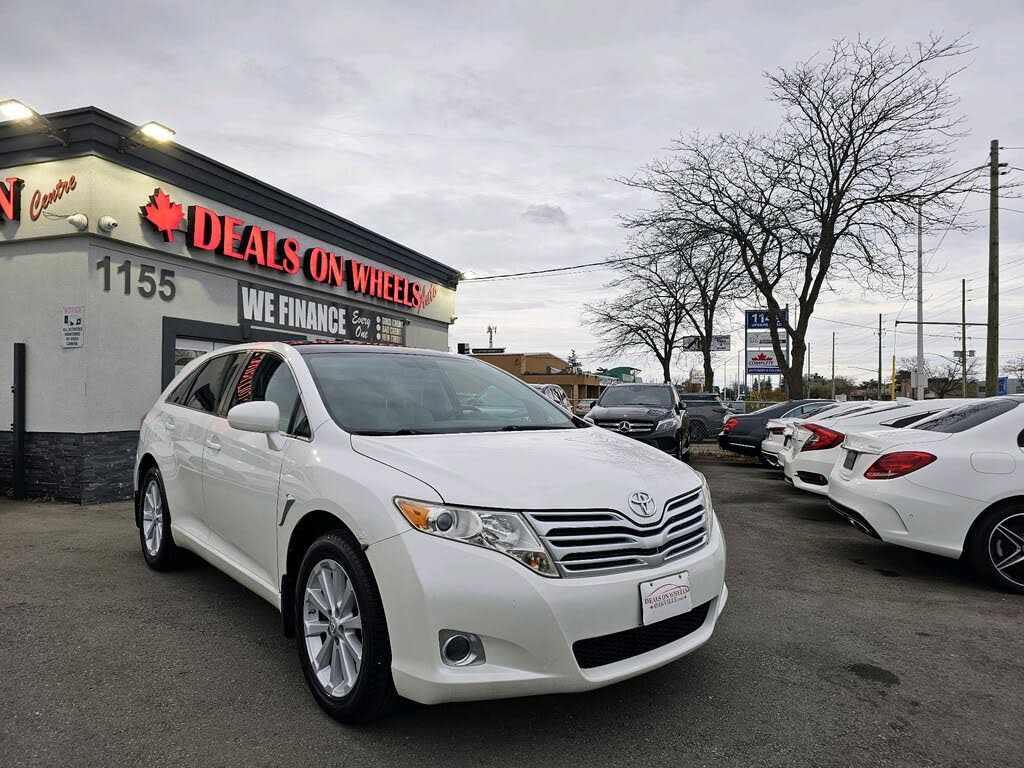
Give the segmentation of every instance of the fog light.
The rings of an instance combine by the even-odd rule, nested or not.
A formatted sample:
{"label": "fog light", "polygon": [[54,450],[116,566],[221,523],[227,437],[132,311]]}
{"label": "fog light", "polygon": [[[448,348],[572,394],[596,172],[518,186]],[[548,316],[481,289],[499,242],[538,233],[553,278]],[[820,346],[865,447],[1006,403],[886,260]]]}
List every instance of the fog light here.
{"label": "fog light", "polygon": [[484,663],[485,659],[482,641],[476,634],[451,630],[442,630],[439,634],[440,653],[442,660],[446,665],[460,667],[480,664]]}

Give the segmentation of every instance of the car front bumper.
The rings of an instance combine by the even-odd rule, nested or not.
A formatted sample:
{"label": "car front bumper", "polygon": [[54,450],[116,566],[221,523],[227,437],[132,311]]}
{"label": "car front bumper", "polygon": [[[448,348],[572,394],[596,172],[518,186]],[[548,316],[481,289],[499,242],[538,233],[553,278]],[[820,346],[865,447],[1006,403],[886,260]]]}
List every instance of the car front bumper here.
{"label": "car front bumper", "polygon": [[[411,530],[372,545],[367,551],[384,603],[392,649],[392,672],[398,694],[424,704],[583,691],[614,683],[661,667],[695,650],[709,639],[729,594],[724,581],[725,544],[717,523],[708,544],[698,552],[654,569],[583,578],[549,578],[538,575],[505,555]],[[574,651],[574,642],[635,630],[641,625],[640,583],[688,571],[693,609],[707,605],[707,617],[694,629],[659,648],[601,666],[581,668]],[[444,629],[474,633],[482,639],[486,661],[477,665],[453,668],[440,661],[439,634]]]}

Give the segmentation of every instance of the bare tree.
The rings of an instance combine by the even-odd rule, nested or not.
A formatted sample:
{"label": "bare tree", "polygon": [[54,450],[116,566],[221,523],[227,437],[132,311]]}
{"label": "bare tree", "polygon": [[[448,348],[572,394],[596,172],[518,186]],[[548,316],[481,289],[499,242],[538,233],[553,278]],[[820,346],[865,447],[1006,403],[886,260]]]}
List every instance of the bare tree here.
{"label": "bare tree", "polygon": [[630,238],[630,251],[635,258],[617,264],[617,268],[629,284],[658,293],[677,297],[689,331],[696,337],[697,344],[684,350],[699,352],[702,358],[705,391],[713,391],[714,375],[712,344],[716,324],[729,303],[749,293],[751,289],[741,262],[730,241],[722,237],[690,239],[677,227],[661,225],[651,228],[644,217],[624,219],[625,226],[640,230]]}
{"label": "bare tree", "polygon": [[1024,354],[1018,354],[1008,360],[1004,365],[1003,372],[1016,378],[1020,387],[1024,389]]}
{"label": "bare tree", "polygon": [[[807,328],[820,296],[837,279],[850,278],[866,288],[905,287],[911,237],[920,211],[924,227],[953,226],[954,220],[950,195],[973,187],[979,169],[954,172],[952,150],[961,133],[961,118],[955,113],[958,100],[949,87],[961,57],[970,50],[961,37],[950,41],[932,38],[907,51],[899,51],[886,41],[837,41],[826,55],[768,75],[769,98],[784,109],[783,123],[775,133],[757,136],[721,135],[712,139],[696,136],[678,140],[669,159],[652,162],[625,183],[653,191],[660,202],[656,209],[642,213],[649,223],[669,221],[696,234],[723,236],[733,240],[749,277],[767,307],[774,350],[793,397],[802,397]],[[775,323],[783,325],[793,347],[789,358]],[[931,69],[951,62],[953,68],[935,75]],[[784,317],[784,305],[791,303],[795,311]]]}
{"label": "bare tree", "polygon": [[[941,399],[962,392],[964,365],[961,358],[949,358],[941,357],[937,359],[926,357],[924,368],[927,379],[927,385],[926,390]],[[970,356],[967,360],[967,376],[968,382],[976,379],[978,368],[978,359]],[[917,371],[917,356],[901,358],[900,365],[901,370],[912,371]]]}
{"label": "bare tree", "polygon": [[617,298],[584,305],[582,312],[583,322],[590,326],[598,340],[597,354],[607,359],[620,355],[641,353],[654,355],[661,367],[665,384],[671,382],[671,367],[688,322],[684,307],[689,301],[690,288],[681,267],[676,266],[658,274],[637,270],[638,277],[625,280],[628,290]]}

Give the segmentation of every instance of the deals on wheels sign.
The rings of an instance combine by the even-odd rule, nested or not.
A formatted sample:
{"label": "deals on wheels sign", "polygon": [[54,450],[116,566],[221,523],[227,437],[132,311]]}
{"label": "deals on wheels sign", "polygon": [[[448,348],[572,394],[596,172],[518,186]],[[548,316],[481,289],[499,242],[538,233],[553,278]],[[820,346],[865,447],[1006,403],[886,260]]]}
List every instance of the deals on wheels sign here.
{"label": "deals on wheels sign", "polygon": [[747,349],[747,357],[746,370],[748,375],[781,375],[782,371],[779,367],[774,351],[757,349],[751,350]]}

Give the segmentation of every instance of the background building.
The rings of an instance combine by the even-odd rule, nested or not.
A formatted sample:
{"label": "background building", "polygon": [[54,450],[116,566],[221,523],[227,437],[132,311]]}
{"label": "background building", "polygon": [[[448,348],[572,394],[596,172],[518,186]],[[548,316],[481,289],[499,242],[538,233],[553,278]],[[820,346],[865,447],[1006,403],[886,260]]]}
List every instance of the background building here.
{"label": "background building", "polygon": [[[247,340],[313,338],[396,344],[446,350],[459,271],[177,144],[148,145],[129,122],[91,107],[47,115],[47,122],[0,124],[0,329],[0,425],[16,427],[0,432],[0,488],[10,488],[23,478],[27,494],[87,502],[128,497],[131,492],[131,471],[140,420],[178,369],[190,359],[217,347]],[[20,354],[24,352],[24,387],[12,394],[10,386]]]}
{"label": "background building", "polygon": [[582,399],[598,398],[604,389],[619,382],[615,377],[574,370],[569,362],[550,353],[530,353],[484,352],[476,351],[471,355],[518,377],[529,384],[555,384],[561,386],[569,398],[574,401]]}

